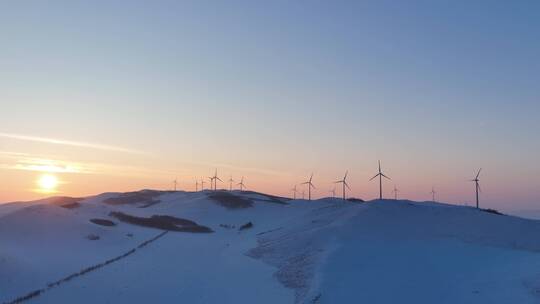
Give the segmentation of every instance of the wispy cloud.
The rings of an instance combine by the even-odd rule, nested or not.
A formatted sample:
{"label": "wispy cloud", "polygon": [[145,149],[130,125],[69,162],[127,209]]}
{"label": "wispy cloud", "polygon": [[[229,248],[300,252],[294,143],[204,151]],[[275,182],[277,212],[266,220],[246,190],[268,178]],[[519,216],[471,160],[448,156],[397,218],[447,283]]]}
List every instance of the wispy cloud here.
{"label": "wispy cloud", "polygon": [[62,145],[94,149],[112,151],[130,153],[141,154],[145,154],[142,152],[127,148],[116,146],[94,143],[83,142],[49,138],[45,137],[41,137],[26,135],[7,133],[0,132],[0,137],[18,140],[47,143],[50,144]]}
{"label": "wispy cloud", "polygon": [[43,155],[25,153],[8,151],[0,151],[0,169],[7,170],[15,170],[32,171],[54,173],[96,174],[114,176],[137,177],[145,177],[154,178],[166,175],[174,175],[175,171],[152,169],[144,167],[117,165],[101,163],[73,161],[66,161]]}
{"label": "wispy cloud", "polygon": [[65,162],[54,160],[45,159],[29,158],[24,158],[17,161],[17,163],[12,165],[8,167],[10,169],[32,171],[46,172],[53,173],[94,173],[92,169],[83,165],[77,163]]}

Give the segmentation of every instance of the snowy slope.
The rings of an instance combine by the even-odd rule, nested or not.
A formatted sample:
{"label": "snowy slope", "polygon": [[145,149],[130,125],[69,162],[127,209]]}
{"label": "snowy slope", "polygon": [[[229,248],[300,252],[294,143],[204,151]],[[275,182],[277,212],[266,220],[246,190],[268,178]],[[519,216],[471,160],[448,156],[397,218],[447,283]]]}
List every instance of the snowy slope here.
{"label": "snowy slope", "polygon": [[[332,199],[312,201],[290,200],[249,192],[168,192],[142,191],[135,193],[108,193],[89,198],[72,200],[64,198],[0,206],[0,303],[20,302],[39,303],[170,303],[174,302],[201,303],[534,303],[540,302],[540,222],[494,214],[466,207],[404,201],[375,201],[361,204]],[[119,212],[146,223],[155,214],[168,221],[172,217],[184,225],[196,225],[212,231],[201,229],[197,232],[169,231],[121,221],[110,212]],[[113,221],[115,226],[93,224],[92,219]],[[253,223],[251,228],[240,230],[241,225]]]}

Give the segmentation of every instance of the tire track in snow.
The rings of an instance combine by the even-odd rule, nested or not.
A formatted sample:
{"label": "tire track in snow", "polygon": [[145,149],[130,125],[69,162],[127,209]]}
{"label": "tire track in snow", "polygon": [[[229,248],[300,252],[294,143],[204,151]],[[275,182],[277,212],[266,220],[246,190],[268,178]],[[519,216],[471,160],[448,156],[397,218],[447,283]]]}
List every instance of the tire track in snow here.
{"label": "tire track in snow", "polygon": [[35,290],[19,297],[13,300],[2,303],[5,304],[18,304],[35,298],[47,291],[71,280],[97,270],[106,266],[110,264],[121,260],[133,254],[138,250],[148,245],[162,237],[170,231],[164,231],[152,238],[145,241],[141,243],[137,246],[126,252],[113,258],[107,260],[101,263],[96,264],[83,269],[78,272],[74,273],[54,282],[47,284],[47,286],[43,288]]}

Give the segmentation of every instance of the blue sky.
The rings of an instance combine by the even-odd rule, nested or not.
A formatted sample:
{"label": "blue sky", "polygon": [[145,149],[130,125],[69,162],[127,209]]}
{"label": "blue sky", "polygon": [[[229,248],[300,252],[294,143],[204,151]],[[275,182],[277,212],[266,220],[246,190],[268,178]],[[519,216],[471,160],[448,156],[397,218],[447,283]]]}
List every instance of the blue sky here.
{"label": "blue sky", "polygon": [[[470,200],[470,184],[464,183],[478,167],[485,167],[484,196],[496,207],[508,207],[509,202],[528,209],[540,201],[540,165],[536,159],[540,151],[539,135],[540,93],[540,3],[536,1],[277,1],[265,3],[256,1],[96,1],[13,1],[0,3],[0,35],[4,42],[0,51],[0,100],[3,110],[0,132],[120,146],[143,151],[149,155],[124,156],[116,151],[91,152],[79,148],[0,138],[0,150],[30,153],[54,159],[131,166],[159,171],[151,180],[124,179],[114,187],[166,185],[173,174],[180,175],[186,188],[192,184],[191,176],[202,176],[219,164],[224,174],[249,175],[256,189],[286,194],[289,188],[314,170],[321,186],[318,196],[326,196],[331,181],[350,168],[356,197],[375,197],[377,186],[366,181],[375,170],[377,159],[382,159],[406,196],[415,199],[428,199],[432,184],[440,189],[441,200],[459,203]],[[98,182],[95,175],[69,179],[85,184]],[[65,188],[65,194],[86,193],[80,188]],[[22,190],[12,197],[26,197]],[[17,173],[4,169],[3,176]],[[109,190],[105,185],[91,191]]]}

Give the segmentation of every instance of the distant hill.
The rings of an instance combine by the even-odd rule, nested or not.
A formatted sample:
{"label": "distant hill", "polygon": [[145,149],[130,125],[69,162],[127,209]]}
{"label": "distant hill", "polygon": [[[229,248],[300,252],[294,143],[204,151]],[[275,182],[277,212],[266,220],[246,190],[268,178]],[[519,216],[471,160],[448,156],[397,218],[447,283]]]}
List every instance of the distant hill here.
{"label": "distant hill", "polygon": [[249,191],[219,191],[183,192],[145,190],[126,193],[106,193],[86,198],[59,197],[37,201],[0,205],[0,303],[246,303],[538,303],[540,286],[540,222],[465,207],[428,202],[381,200],[365,202],[361,200],[346,201],[330,198],[311,201],[290,199]]}

